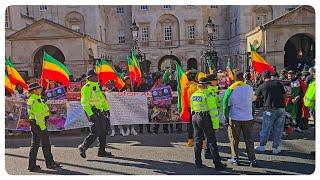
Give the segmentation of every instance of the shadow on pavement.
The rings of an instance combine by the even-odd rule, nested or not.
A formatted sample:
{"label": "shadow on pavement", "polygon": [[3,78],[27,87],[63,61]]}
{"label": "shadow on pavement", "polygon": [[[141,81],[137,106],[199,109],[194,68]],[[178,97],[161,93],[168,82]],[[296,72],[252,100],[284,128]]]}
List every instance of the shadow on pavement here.
{"label": "shadow on pavement", "polygon": [[[89,169],[91,170],[104,172],[114,174],[126,175],[130,175],[130,174],[122,172],[113,171],[99,168],[97,168],[86,166],[75,164],[63,162],[58,162],[58,161],[56,162],[62,165],[71,166],[79,168]],[[61,169],[57,169],[57,171],[50,171],[51,174],[65,174],[62,172],[67,172],[65,173],[71,172],[75,174],[76,173],[82,173],[80,172],[70,171],[65,169],[59,168]],[[8,153],[5,153],[6,156],[10,156],[20,158],[28,159],[28,157],[26,156],[17,155]],[[41,159],[37,158],[37,161],[43,161],[44,163],[44,159]],[[48,171],[43,171],[43,173],[46,173]]]}

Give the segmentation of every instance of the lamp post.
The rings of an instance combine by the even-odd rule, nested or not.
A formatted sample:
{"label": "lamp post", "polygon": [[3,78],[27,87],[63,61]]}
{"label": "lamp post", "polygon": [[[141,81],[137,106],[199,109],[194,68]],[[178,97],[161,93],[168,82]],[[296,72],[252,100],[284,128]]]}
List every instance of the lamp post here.
{"label": "lamp post", "polygon": [[210,72],[209,71],[209,69],[216,70],[217,68],[217,62],[218,60],[217,53],[215,50],[213,39],[215,25],[212,21],[210,17],[208,18],[208,22],[205,26],[206,29],[208,34],[208,45],[207,43],[206,48],[203,52],[202,50],[202,58],[203,56],[205,61],[204,63],[206,68],[205,69],[206,73]]}
{"label": "lamp post", "polygon": [[138,56],[138,58],[140,61],[141,62],[143,57],[142,54],[138,45],[138,40],[139,28],[136,23],[134,19],[134,22],[133,22],[131,27],[130,28],[131,32],[132,30],[133,42],[133,49],[134,53]]}

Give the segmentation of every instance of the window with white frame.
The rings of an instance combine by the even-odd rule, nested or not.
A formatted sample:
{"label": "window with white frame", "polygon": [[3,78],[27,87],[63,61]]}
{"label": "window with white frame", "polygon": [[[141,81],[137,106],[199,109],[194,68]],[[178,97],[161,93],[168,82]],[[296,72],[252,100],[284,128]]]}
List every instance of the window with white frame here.
{"label": "window with white frame", "polygon": [[193,25],[188,25],[187,28],[187,39],[194,39],[195,37],[195,26]]}
{"label": "window with white frame", "polygon": [[9,22],[10,24],[9,19],[9,8],[10,7],[6,8],[5,13],[5,28],[9,28]]}
{"label": "window with white frame", "polygon": [[39,8],[40,11],[47,11],[47,5],[40,5]]}
{"label": "window with white frame", "polygon": [[72,24],[71,27],[71,29],[76,31],[79,32],[80,32],[80,25],[78,24]]}
{"label": "window with white frame", "polygon": [[170,26],[164,26],[164,30],[163,28],[164,32],[163,30],[164,34],[164,40],[167,41],[171,41],[172,39],[172,27]]}
{"label": "window with white frame", "polygon": [[120,44],[124,44],[125,42],[125,36],[123,31],[119,31],[118,34],[118,43]]}
{"label": "window with white frame", "polygon": [[119,14],[123,14],[124,12],[124,8],[122,7],[117,7],[116,11],[118,15]]}
{"label": "window with white frame", "polygon": [[142,27],[141,30],[141,35],[142,41],[145,41],[143,42],[149,41],[149,27]]}
{"label": "window with white frame", "polygon": [[216,40],[219,38],[219,26],[217,25],[215,25],[213,29],[213,39]]}
{"label": "window with white frame", "polygon": [[260,26],[267,22],[267,14],[258,14],[256,17],[256,26]]}
{"label": "window with white frame", "polygon": [[140,7],[141,8],[139,9],[144,11],[148,10],[148,6],[146,5],[141,5]]}
{"label": "window with white frame", "polygon": [[171,9],[171,5],[165,5],[164,4],[163,9]]}

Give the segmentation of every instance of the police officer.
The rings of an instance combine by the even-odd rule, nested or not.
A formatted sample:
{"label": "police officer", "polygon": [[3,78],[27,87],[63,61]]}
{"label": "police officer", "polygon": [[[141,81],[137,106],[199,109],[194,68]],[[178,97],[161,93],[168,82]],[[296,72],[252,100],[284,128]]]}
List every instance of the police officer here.
{"label": "police officer", "polygon": [[199,80],[198,90],[192,95],[190,99],[190,103],[192,115],[192,121],[194,130],[195,148],[194,146],[195,159],[195,163],[196,167],[201,168],[207,167],[202,164],[201,154],[203,141],[205,137],[213,159],[213,163],[215,164],[215,169],[220,170],[225,168],[227,164],[223,164],[219,155],[216,139],[212,125],[208,103],[208,96],[206,90],[207,86],[211,83],[206,78]]}
{"label": "police officer", "polygon": [[30,151],[29,156],[29,160],[28,171],[33,172],[41,170],[40,166],[36,165],[36,160],[39,147],[41,141],[43,154],[45,159],[46,167],[49,169],[54,169],[60,166],[60,165],[54,162],[53,157],[51,151],[51,146],[49,138],[49,135],[47,130],[46,121],[49,115],[49,109],[47,105],[43,101],[41,97],[42,87],[37,83],[31,83],[28,90],[30,95],[27,102],[28,107],[27,109],[29,117],[31,129],[32,138]]}
{"label": "police officer", "polygon": [[[213,129],[214,129],[214,132],[218,130],[219,128],[219,115],[220,105],[221,103],[219,97],[218,83],[218,79],[216,74],[211,74],[206,77],[207,81],[210,81],[210,85],[208,85],[206,90],[208,101],[208,106]],[[208,159],[212,159],[212,158],[208,144],[206,145],[205,154],[205,158]]]}
{"label": "police officer", "polygon": [[94,141],[98,138],[99,146],[98,157],[107,157],[111,156],[111,152],[105,152],[106,141],[106,137],[110,123],[109,119],[110,115],[109,110],[109,105],[99,85],[96,73],[92,68],[86,73],[87,82],[81,89],[81,104],[86,114],[89,118],[90,124],[90,131],[89,135],[85,138],[84,142],[78,146],[80,152],[80,156],[85,159],[86,155],[85,152]]}

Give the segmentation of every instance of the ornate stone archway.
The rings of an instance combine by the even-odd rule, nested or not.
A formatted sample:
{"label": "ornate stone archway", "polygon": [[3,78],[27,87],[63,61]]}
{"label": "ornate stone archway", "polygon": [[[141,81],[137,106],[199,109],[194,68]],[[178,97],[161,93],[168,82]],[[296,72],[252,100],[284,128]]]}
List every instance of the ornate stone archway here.
{"label": "ornate stone archway", "polygon": [[36,77],[40,77],[41,75],[43,60],[43,58],[44,52],[48,53],[48,54],[56,59],[62,63],[66,62],[65,61],[65,57],[61,50],[58,48],[54,46],[50,45],[46,45],[39,47],[34,53],[33,59],[34,61],[34,76]]}
{"label": "ornate stone archway", "polygon": [[308,34],[303,33],[299,33],[290,37],[286,42],[284,46],[284,52],[285,50],[284,59],[284,67],[286,67],[293,70],[302,70],[304,66],[304,65],[313,66],[315,65],[315,42],[312,36]]}
{"label": "ornate stone archway", "polygon": [[159,60],[158,65],[158,70],[161,71],[165,70],[169,68],[173,70],[175,70],[176,63],[179,63],[177,64],[181,65],[181,62],[176,56],[172,55],[166,55],[164,56]]}

